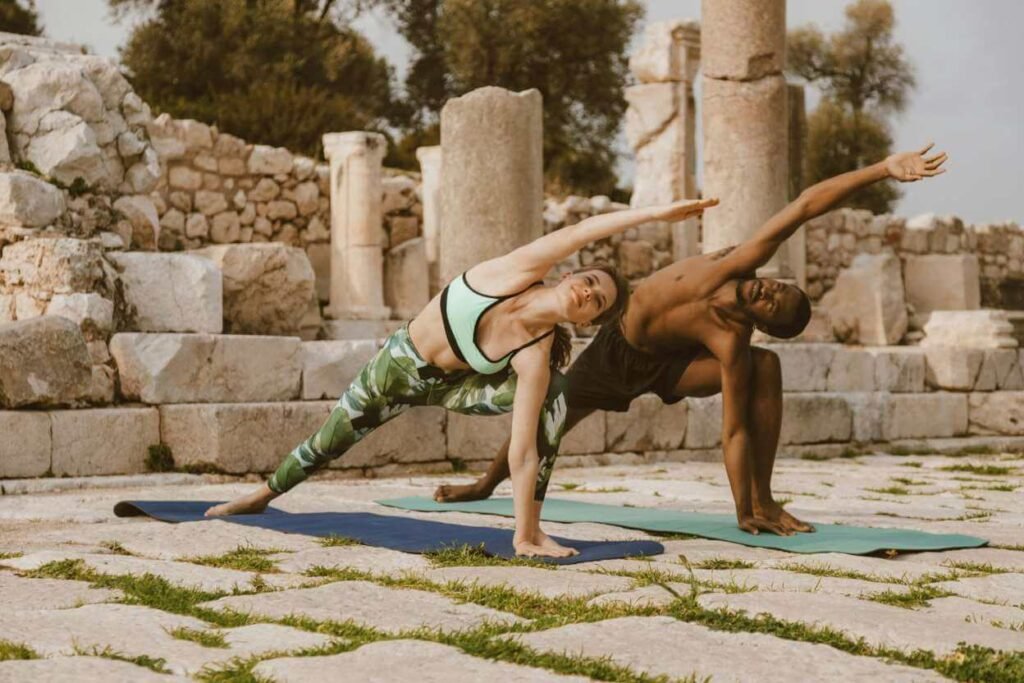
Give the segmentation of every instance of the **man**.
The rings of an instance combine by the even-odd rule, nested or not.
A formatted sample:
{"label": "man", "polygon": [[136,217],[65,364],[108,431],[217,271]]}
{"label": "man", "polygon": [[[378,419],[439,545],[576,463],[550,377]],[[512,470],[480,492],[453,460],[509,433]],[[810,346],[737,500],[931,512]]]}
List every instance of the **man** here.
{"label": "man", "polygon": [[[784,535],[815,530],[788,513],[773,498],[770,486],[782,419],[782,380],[778,356],[767,350],[750,346],[754,328],[776,337],[791,338],[801,333],[809,321],[812,310],[807,296],[795,286],[753,276],[757,268],[764,266],[801,224],[831,209],[860,188],[885,179],[911,182],[943,173],[946,153],[925,157],[932,144],[918,151],[896,154],[870,166],[825,180],[811,187],[766,222],[746,242],[717,252],[689,257],[661,269],[638,284],[620,321],[606,324],[569,370],[567,431],[595,410],[626,411],[633,398],[650,391],[659,395],[666,404],[688,397],[723,393],[722,445],[739,527],[753,535],[763,531]],[[482,478],[470,485],[438,487],[434,499],[449,502],[487,498],[508,474],[507,442]]]}

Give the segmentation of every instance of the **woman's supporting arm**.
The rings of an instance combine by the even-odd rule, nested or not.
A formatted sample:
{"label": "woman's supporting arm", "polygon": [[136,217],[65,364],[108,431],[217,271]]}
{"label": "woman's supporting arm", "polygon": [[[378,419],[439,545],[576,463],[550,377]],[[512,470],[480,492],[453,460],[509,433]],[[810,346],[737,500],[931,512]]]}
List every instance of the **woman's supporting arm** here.
{"label": "woman's supporting arm", "polygon": [[540,465],[537,447],[537,432],[541,410],[547,393],[551,375],[549,364],[551,342],[549,338],[519,352],[512,358],[512,365],[517,375],[508,461],[511,474],[515,520],[514,546],[517,554],[557,556],[570,554],[572,550],[553,545],[540,546],[539,509],[543,502],[535,501],[535,490]]}

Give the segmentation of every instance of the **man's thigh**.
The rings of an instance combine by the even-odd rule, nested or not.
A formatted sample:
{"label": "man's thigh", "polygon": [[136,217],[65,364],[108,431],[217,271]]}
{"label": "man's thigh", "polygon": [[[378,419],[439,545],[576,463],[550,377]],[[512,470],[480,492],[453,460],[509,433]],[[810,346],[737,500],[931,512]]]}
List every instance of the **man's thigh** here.
{"label": "man's thigh", "polygon": [[677,396],[701,397],[714,395],[721,392],[721,363],[709,352],[705,350],[700,352],[688,366],[681,376],[676,384],[674,392]]}

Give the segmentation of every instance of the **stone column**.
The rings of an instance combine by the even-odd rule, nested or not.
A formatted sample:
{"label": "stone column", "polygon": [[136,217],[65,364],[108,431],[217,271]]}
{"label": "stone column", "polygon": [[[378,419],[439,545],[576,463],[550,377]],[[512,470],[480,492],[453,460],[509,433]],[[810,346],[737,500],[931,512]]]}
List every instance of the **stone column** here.
{"label": "stone column", "polygon": [[432,297],[440,289],[439,274],[439,236],[440,226],[443,219],[441,212],[441,168],[442,158],[440,146],[419,147],[416,151],[416,156],[421,168],[421,197],[423,212],[422,232],[430,282],[430,293]]}
{"label": "stone column", "polygon": [[382,200],[382,163],[386,148],[385,138],[377,133],[361,132],[325,133],[323,140],[325,155],[330,164],[331,200],[331,280],[330,303],[326,310],[327,316],[336,319],[387,319],[391,313],[383,301]]}
{"label": "stone column", "polygon": [[[630,203],[633,208],[664,204],[681,199],[696,197],[695,160],[696,155],[695,132],[696,113],[693,84],[700,62],[700,27],[696,21],[679,19],[648,24],[640,48],[630,56],[630,68],[639,84],[625,88],[625,97],[628,103],[625,120],[625,132],[636,159],[634,187]],[[674,260],[698,253],[699,230],[696,218],[680,223],[645,226],[647,232],[665,232],[671,234]]]}
{"label": "stone column", "polygon": [[[806,146],[807,128],[805,98],[805,89],[803,85],[795,84],[787,84],[788,158],[788,201],[796,199],[805,187],[803,172],[803,165]],[[787,242],[785,249],[788,268],[799,287],[806,289],[806,228],[802,225]]]}
{"label": "stone column", "polygon": [[441,192],[443,221],[440,227],[440,282],[445,283],[477,263],[506,253],[542,235],[543,187],[542,132],[542,97],[536,89],[515,93],[497,87],[483,87],[447,102],[441,113]]}
{"label": "stone column", "polygon": [[[703,109],[704,197],[720,197],[721,205],[707,212],[703,219],[703,252],[710,252],[742,242],[787,202],[789,178],[788,169],[787,88],[783,75],[785,48],[785,0],[702,0],[703,74]],[[765,276],[792,277],[783,250],[761,271]]]}

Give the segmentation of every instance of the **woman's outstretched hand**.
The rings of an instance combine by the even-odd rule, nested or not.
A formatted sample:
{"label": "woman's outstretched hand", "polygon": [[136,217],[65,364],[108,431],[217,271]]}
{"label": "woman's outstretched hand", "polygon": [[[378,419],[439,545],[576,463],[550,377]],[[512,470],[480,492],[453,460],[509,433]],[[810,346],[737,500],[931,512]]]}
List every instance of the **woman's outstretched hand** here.
{"label": "woman's outstretched hand", "polygon": [[901,182],[914,182],[926,177],[930,177],[944,173],[946,169],[941,167],[949,156],[944,152],[938,153],[929,157],[925,156],[934,145],[934,143],[930,143],[918,151],[904,152],[891,155],[885,159],[884,164],[889,176]]}
{"label": "woman's outstretched hand", "polygon": [[655,220],[667,222],[679,222],[691,217],[698,216],[706,209],[717,205],[720,201],[716,198],[707,198],[709,199],[691,200],[683,200],[666,205],[653,208],[654,216]]}

